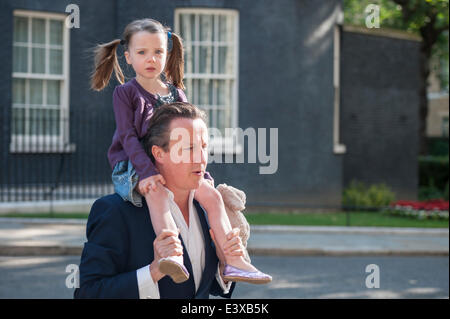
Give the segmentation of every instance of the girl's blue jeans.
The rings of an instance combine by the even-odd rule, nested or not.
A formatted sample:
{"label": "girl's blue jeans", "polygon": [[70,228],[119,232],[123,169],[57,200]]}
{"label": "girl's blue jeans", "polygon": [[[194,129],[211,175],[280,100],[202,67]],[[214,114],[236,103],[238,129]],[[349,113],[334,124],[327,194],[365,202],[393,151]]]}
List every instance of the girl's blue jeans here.
{"label": "girl's blue jeans", "polygon": [[138,207],[142,207],[142,195],[136,191],[136,187],[138,183],[138,176],[133,166],[130,161],[126,160],[117,163],[114,168],[112,174],[112,181],[114,185],[114,189],[116,193],[120,195],[124,201],[129,201],[134,205]]}

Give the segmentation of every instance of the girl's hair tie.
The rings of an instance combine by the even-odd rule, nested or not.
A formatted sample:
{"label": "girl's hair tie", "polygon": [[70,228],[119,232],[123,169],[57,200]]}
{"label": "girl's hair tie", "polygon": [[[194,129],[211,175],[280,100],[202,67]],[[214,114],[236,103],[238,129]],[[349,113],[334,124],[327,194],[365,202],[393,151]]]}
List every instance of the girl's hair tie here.
{"label": "girl's hair tie", "polygon": [[124,39],[121,39],[120,42],[121,45],[125,45],[125,43],[126,43]]}
{"label": "girl's hair tie", "polygon": [[173,32],[168,31],[167,35],[169,40],[170,38],[171,40],[172,33]]}

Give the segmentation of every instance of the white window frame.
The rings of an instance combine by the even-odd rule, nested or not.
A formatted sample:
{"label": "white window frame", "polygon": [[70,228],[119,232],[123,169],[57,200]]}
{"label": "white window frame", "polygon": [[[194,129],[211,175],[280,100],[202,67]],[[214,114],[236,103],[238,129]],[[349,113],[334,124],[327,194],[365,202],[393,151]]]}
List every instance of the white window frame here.
{"label": "white window frame", "polygon": [[[14,10],[13,17],[21,17],[28,18],[28,40],[27,44],[28,50],[28,72],[12,72],[11,82],[16,78],[28,80],[32,79],[47,80],[60,80],[60,133],[58,136],[38,135],[16,135],[11,131],[10,153],[52,153],[75,152],[75,145],[69,143],[69,64],[70,42],[70,30],[65,25],[66,14],[51,13],[35,11],[21,10]],[[63,26],[62,51],[63,49],[62,75],[56,75],[48,74],[49,60],[49,50],[51,46],[48,42],[42,45],[46,50],[46,74],[40,74],[32,73],[30,69],[32,56],[32,43],[31,18],[40,18],[46,20],[46,39],[49,39],[49,19],[61,21]],[[29,97],[27,97],[25,103],[29,103]]]}
{"label": "white window frame", "polygon": [[[233,89],[233,97],[231,101],[231,128],[238,128],[238,114],[239,108],[238,104],[239,98],[239,11],[230,9],[203,8],[175,8],[175,20],[174,31],[180,35],[180,15],[185,14],[194,14],[197,22],[195,32],[197,40],[199,32],[198,27],[198,18],[200,14],[213,15],[228,15],[233,17],[234,21],[234,41],[233,45],[234,51],[234,63],[232,75],[218,74],[213,74],[194,73],[184,73],[185,80],[193,79],[194,80],[206,79],[213,80],[233,80],[232,91]],[[237,139],[237,136],[222,136],[222,138],[214,138],[209,141],[209,148],[213,153],[232,154],[238,154],[242,152],[242,147]],[[202,41],[193,41],[193,44],[209,44],[217,48],[220,42],[216,33],[215,41],[208,42]],[[199,66],[199,49],[194,56],[196,60],[194,65]],[[218,61],[218,49],[214,50],[216,69]],[[217,23],[218,19],[213,19],[213,23]],[[217,24],[214,29],[218,32]],[[186,40],[182,39],[187,45]],[[188,102],[194,103],[193,100]],[[196,106],[202,107],[201,104]]]}

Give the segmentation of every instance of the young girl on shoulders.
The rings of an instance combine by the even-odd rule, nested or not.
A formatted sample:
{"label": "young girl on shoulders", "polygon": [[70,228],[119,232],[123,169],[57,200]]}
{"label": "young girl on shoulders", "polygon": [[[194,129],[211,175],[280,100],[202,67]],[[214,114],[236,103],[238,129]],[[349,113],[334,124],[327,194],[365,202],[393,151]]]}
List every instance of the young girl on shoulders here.
{"label": "young girl on shoulders", "polygon": [[[184,93],[183,77],[184,60],[182,39],[159,22],[152,19],[144,19],[131,22],[125,28],[122,39],[117,39],[105,44],[98,45],[95,52],[95,68],[91,80],[91,87],[98,92],[107,86],[114,70],[116,78],[122,84],[115,88],[113,95],[113,106],[116,124],[116,129],[108,154],[108,159],[113,170],[112,177],[115,190],[122,198],[141,208],[144,197],[149,209],[151,221],[156,235],[160,234],[163,229],[169,229],[178,232],[176,223],[171,215],[168,194],[164,189],[165,180],[146,153],[140,141],[145,135],[154,109],[168,103],[178,102],[188,102]],[[223,247],[232,228],[227,215],[221,195],[214,187],[212,177],[205,171],[205,179],[199,188],[195,190],[194,198],[202,205],[208,215],[208,219],[218,246]],[[271,281],[271,277],[259,271],[241,256],[232,256],[222,251],[220,258],[226,263],[223,274],[225,280],[255,283],[266,283]],[[189,278],[189,274],[184,266],[182,253],[176,256],[171,256],[161,259],[159,265],[160,271],[168,275],[177,283],[183,282]],[[136,73],[136,77],[125,83],[123,73],[119,64],[116,51],[119,45],[123,46],[126,61]]]}

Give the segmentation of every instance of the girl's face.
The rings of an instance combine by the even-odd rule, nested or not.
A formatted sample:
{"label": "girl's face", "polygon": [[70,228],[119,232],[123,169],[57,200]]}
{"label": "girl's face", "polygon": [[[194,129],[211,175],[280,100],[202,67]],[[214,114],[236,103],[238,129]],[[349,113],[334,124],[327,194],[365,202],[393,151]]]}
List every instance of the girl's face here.
{"label": "girl's face", "polygon": [[136,33],[131,37],[128,49],[124,54],[126,58],[127,63],[131,64],[136,73],[136,77],[149,80],[150,79],[154,80],[159,79],[160,74],[164,71],[167,57],[167,39],[165,33],[150,33],[146,31],[141,31]]}

